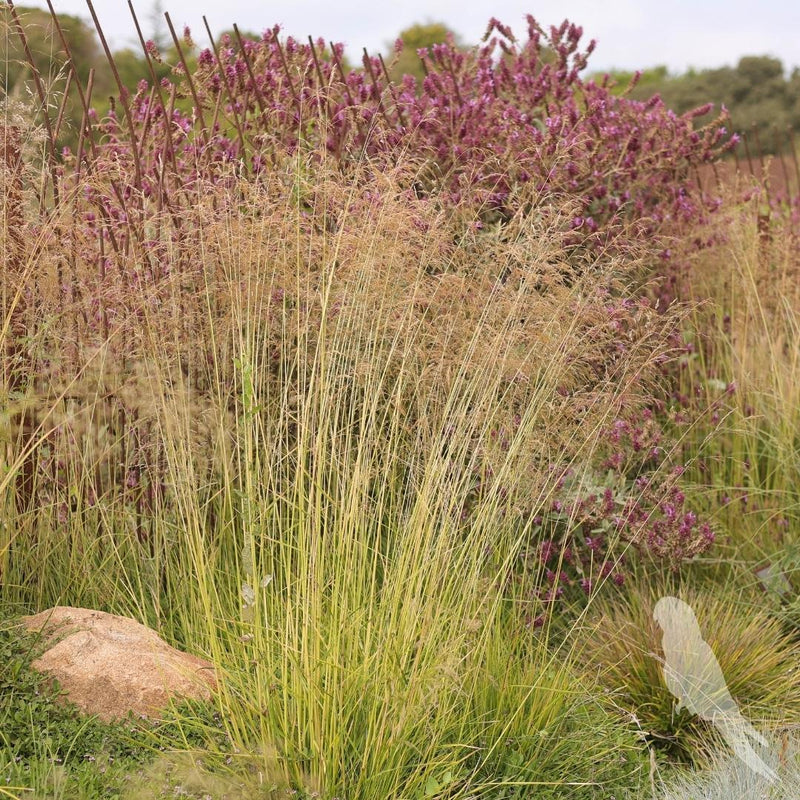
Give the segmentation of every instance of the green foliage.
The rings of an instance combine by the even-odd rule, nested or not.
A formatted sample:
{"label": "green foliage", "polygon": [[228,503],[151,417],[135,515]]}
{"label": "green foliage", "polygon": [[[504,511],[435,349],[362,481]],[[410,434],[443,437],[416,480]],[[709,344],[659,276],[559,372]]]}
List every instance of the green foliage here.
{"label": "green foliage", "polygon": [[[68,59],[50,13],[39,8],[16,7],[34,63],[43,82],[49,103],[47,111],[52,125],[56,121],[64,92],[67,87]],[[115,79],[93,28],[81,19],[72,15],[57,14],[58,19],[68,44],[75,72],[82,85],[86,87],[90,69],[95,69],[91,104],[102,120],[111,106],[111,98],[118,96],[119,92]],[[22,43],[7,6],[0,7],[0,67],[4,93],[9,99],[25,100],[36,96],[32,70],[26,58]],[[112,54],[122,84],[132,95],[142,80],[152,84],[152,75],[146,59],[138,49],[125,48]],[[77,91],[73,85],[67,98],[58,144],[75,148],[83,110]],[[159,56],[151,61],[157,80],[170,76],[179,62],[177,51],[169,35],[160,29],[158,40],[163,45]],[[196,67],[193,43],[183,41],[181,45],[190,71]],[[35,119],[42,124],[41,108]],[[179,100],[176,107],[180,109],[185,104]]]}
{"label": "green foliage", "polygon": [[402,49],[394,55],[390,69],[390,75],[396,81],[401,81],[404,74],[412,75],[420,82],[425,76],[425,70],[418,54],[419,49],[434,47],[434,45],[451,41],[455,44],[459,44],[459,37],[442,22],[417,23],[401,31],[398,38],[402,41]]}
{"label": "green foliage", "polygon": [[757,571],[757,576],[770,598],[776,605],[776,615],[783,623],[786,630],[792,635],[800,637],[800,545],[794,542],[788,542],[776,552],[772,558]]}
{"label": "green foliage", "polygon": [[[641,70],[636,85],[636,95],[650,95],[660,92],[664,83],[670,79],[670,74],[667,67],[663,65]],[[625,70],[612,70],[608,75],[613,83],[612,92],[618,95],[626,92],[636,76],[636,72]],[[592,76],[597,81],[604,79],[606,73],[597,73]],[[698,103],[692,108],[702,104]]]}
{"label": "green foliage", "polygon": [[164,5],[163,0],[152,0],[151,6],[147,16],[147,20],[149,24],[149,37],[154,43],[159,50],[166,50],[171,43],[171,37],[164,16]]}
{"label": "green foliage", "polygon": [[[240,48],[234,27],[223,31],[217,38],[216,43],[218,47],[223,46],[232,48],[238,52]],[[261,35],[253,31],[243,30],[239,29],[239,35],[243,41],[257,41],[261,39]]]}
{"label": "green foliage", "polygon": [[[643,70],[639,81],[631,93],[632,98],[645,100],[655,94],[660,94],[666,105],[680,114],[708,103],[729,108],[733,130],[740,133],[758,129],[761,148],[764,153],[772,153],[783,146],[774,140],[772,131],[775,127],[783,133],[788,127],[800,132],[800,70],[795,69],[790,77],[786,78],[783,64],[778,58],[766,56],[743,56],[735,67],[726,66],[718,68],[688,71],[680,75],[671,75],[664,66]],[[628,86],[634,74],[630,72],[618,71],[610,75],[617,83],[616,91],[621,92]]]}
{"label": "green foliage", "polygon": [[[41,9],[21,6],[16,8],[34,64],[42,82],[48,101],[47,112],[52,125],[56,124],[69,70],[68,57],[50,13]],[[8,7],[4,4],[0,9],[0,97],[26,104],[36,97],[36,122],[41,125],[43,110],[39,106],[32,69],[27,60],[21,39]],[[107,97],[113,86],[113,78],[94,31],[87,23],[75,16],[58,14],[57,17],[70,50],[72,65],[81,83],[85,86],[91,69],[95,69],[93,97]],[[58,139],[58,145],[74,145],[77,140],[83,109],[76,89],[72,88],[65,102],[63,118]]]}
{"label": "green foliage", "polygon": [[[4,784],[33,791],[36,798],[52,797],[87,800],[103,797],[134,797],[136,788],[144,793],[139,796],[155,797],[155,787],[175,778],[174,769],[148,765],[158,756],[161,763],[193,764],[198,755],[219,767],[230,754],[230,742],[221,725],[221,717],[206,703],[184,702],[166,711],[163,718],[151,721],[131,717],[118,723],[104,723],[93,717],[82,715],[75,706],[66,701],[58,684],[31,668],[41,646],[37,635],[24,632],[16,617],[0,612],[0,780],[0,797]],[[195,757],[188,757],[177,751],[195,753]]]}
{"label": "green foliage", "polygon": [[[47,85],[54,88],[56,83],[64,78],[64,69],[68,59],[49,11],[33,7],[15,6],[24,30],[28,45],[40,75]],[[5,73],[4,89],[9,95],[19,92],[23,83],[31,78],[31,68],[27,60],[8,6],[4,5],[0,10],[0,61],[3,65]],[[79,17],[58,13],[58,19],[70,48],[76,72],[85,85],[91,68],[102,62],[103,58],[99,43],[93,29]]]}
{"label": "green foliage", "polygon": [[33,788],[37,795],[82,798],[109,796],[107,792],[121,789],[124,774],[152,757],[153,749],[137,722],[109,726],[93,718],[81,717],[74,707],[59,701],[60,689],[29,666],[37,651],[37,638],[32,635],[23,635],[13,619],[1,618],[0,624],[0,783]]}
{"label": "green foliage", "polygon": [[[132,92],[136,91],[138,83],[143,80],[152,83],[152,76],[146,59],[139,50],[127,48],[114,53],[114,60],[122,83]],[[169,76],[172,70],[170,62],[175,60],[174,46],[171,53],[167,50],[167,58],[159,62],[151,61],[157,79],[161,79]]]}

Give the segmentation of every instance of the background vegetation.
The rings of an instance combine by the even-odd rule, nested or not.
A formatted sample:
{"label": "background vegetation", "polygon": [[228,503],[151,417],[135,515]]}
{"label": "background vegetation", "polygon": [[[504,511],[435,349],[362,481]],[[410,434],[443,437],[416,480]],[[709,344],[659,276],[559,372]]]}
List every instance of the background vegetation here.
{"label": "background vegetation", "polygon": [[[644,102],[657,93],[667,106],[682,114],[708,103],[728,108],[733,131],[751,135],[753,156],[787,151],[792,147],[788,135],[800,132],[800,68],[788,67],[772,56],[752,54],[741,57],[737,64],[673,74],[664,66],[645,66],[635,78],[634,72],[612,71],[610,77],[621,92],[635,80],[630,96]],[[159,79],[165,78],[180,61],[175,42],[164,19],[162,3],[155,1],[139,25],[146,41],[151,42],[160,59],[149,64],[141,49],[128,47],[112,52],[121,83],[133,94],[140,80],[151,80],[151,65]],[[116,91],[114,76],[107,63],[93,25],[82,18],[59,13],[58,17],[72,53],[76,76],[85,83],[91,68],[95,69],[93,97],[101,117],[109,106],[109,99]],[[426,67],[418,52],[449,42],[462,49],[469,46],[442,22],[431,21],[415,24],[399,32],[396,42],[388,43],[383,58],[392,63],[390,75],[398,83],[406,73],[421,81],[426,76]],[[54,95],[59,94],[70,71],[64,69],[66,57],[48,11],[19,5],[16,10],[25,25],[29,46],[37,68]],[[0,59],[5,65],[5,94],[17,97],[26,85],[30,88],[30,68],[17,35],[6,35],[0,45]],[[63,136],[71,144],[75,143],[75,130],[80,124],[80,108],[74,99],[66,107]],[[237,47],[237,37],[232,29],[217,37],[217,46],[225,41]],[[243,40],[259,40],[261,32],[239,31]],[[184,54],[192,64],[195,49],[184,41]],[[2,12],[6,18],[5,30],[9,32],[8,21],[9,13],[6,7]],[[351,66],[343,56],[344,66],[349,70]],[[598,73],[594,76],[599,82],[604,76]]]}

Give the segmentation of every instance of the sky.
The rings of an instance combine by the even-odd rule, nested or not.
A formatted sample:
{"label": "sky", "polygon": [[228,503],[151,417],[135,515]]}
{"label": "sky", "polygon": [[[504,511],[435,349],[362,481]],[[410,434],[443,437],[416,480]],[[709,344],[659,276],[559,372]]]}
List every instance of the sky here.
{"label": "sky", "polygon": [[[800,2],[794,0],[670,0],[465,0],[220,0],[160,0],[179,32],[188,23],[198,44],[205,45],[203,14],[215,35],[236,23],[242,31],[260,32],[278,22],[286,34],[305,40],[308,35],[345,43],[350,60],[359,62],[363,46],[373,53],[386,51],[402,29],[416,22],[441,21],[456,32],[467,43],[478,43],[492,14],[524,35],[526,13],[533,13],[540,25],[558,24],[565,18],[583,27],[585,40],[597,39],[597,48],[589,63],[589,70],[636,69],[664,64],[673,72],[735,64],[742,55],[769,55],[780,58],[787,69],[800,65]],[[93,0],[94,8],[114,50],[134,43],[134,30],[126,0]],[[134,6],[146,36],[151,30],[155,0],[134,0]],[[56,11],[89,17],[85,0],[51,0]],[[17,5],[45,6],[44,0],[17,0]]]}

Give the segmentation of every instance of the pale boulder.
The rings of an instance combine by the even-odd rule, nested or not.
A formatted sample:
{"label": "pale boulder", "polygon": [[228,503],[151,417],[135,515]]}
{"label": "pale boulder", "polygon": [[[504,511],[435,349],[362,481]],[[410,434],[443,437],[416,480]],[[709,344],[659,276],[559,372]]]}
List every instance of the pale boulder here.
{"label": "pale boulder", "polygon": [[213,664],[202,659],[169,646],[152,630],[132,619],[89,609],[58,606],[21,620],[29,631],[42,631],[46,650],[31,664],[35,669],[57,680],[71,702],[75,703],[84,713],[96,715],[106,721],[119,719],[132,712],[136,715],[155,716],[169,704],[171,697],[208,700],[217,686]]}

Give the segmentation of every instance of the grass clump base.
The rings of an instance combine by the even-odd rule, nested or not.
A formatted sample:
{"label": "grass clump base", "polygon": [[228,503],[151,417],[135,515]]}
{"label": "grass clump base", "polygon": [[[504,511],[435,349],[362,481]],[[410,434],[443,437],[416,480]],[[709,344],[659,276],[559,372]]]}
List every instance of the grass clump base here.
{"label": "grass clump base", "polygon": [[662,631],[651,615],[660,596],[679,595],[695,611],[701,631],[720,665],[729,690],[744,716],[758,729],[768,731],[795,724],[800,718],[800,680],[795,669],[800,653],[796,639],[784,630],[779,620],[763,607],[763,600],[756,592],[749,590],[734,592],[709,582],[680,586],[651,580],[630,581],[624,597],[600,598],[589,611],[584,642],[586,665],[596,670],[600,681],[613,695],[621,710],[640,727],[653,747],[670,755],[673,759],[693,761],[700,764],[725,747],[712,725],[694,716],[684,708],[676,712],[677,701],[667,687],[663,677]]}

